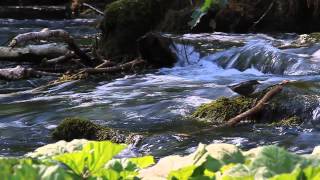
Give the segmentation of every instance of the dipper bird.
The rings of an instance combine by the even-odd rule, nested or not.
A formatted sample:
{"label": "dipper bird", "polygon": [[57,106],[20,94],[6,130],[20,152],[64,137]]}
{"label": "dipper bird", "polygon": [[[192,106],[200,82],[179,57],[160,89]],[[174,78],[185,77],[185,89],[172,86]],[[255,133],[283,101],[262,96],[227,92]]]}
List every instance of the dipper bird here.
{"label": "dipper bird", "polygon": [[249,96],[255,91],[257,87],[260,83],[256,80],[252,80],[248,81],[242,82],[241,83],[234,85],[228,86],[231,90],[239,94],[240,95],[245,96]]}

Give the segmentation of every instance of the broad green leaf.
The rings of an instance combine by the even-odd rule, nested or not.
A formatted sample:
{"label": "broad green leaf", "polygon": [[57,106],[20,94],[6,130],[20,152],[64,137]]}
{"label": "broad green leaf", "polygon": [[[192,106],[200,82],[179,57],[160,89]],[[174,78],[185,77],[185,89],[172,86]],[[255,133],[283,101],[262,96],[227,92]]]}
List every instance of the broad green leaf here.
{"label": "broad green leaf", "polygon": [[233,165],[232,167],[222,171],[223,172],[222,177],[223,180],[243,179],[248,180],[254,179],[254,178],[248,167],[242,164],[236,164],[238,165]]}
{"label": "broad green leaf", "polygon": [[43,165],[39,167],[39,172],[41,179],[42,180],[75,180],[79,179],[80,180],[80,177],[75,174],[72,174],[66,170],[57,165],[53,166],[49,166],[49,167]]}
{"label": "broad green leaf", "polygon": [[57,161],[61,162],[66,165],[76,173],[76,174],[81,176],[84,172],[85,165],[86,155],[83,151],[79,152],[68,153],[56,156],[52,159],[58,160]]}
{"label": "broad green leaf", "polygon": [[275,175],[285,173],[289,173],[293,171],[298,164],[299,166],[299,161],[301,161],[301,158],[297,155],[292,154],[281,148],[274,146],[266,146],[257,154],[256,158],[253,159],[250,165],[252,170],[255,171],[260,168],[265,167],[269,172],[273,172],[271,174]]}
{"label": "broad green leaf", "polygon": [[217,160],[216,159],[211,157],[212,156],[208,156],[204,164],[205,168],[213,172],[215,172],[219,170],[222,166],[221,162]]}
{"label": "broad green leaf", "polygon": [[[303,174],[300,168],[298,168],[293,171],[294,172],[280,174],[275,176],[269,179],[272,180],[302,180]],[[310,180],[309,177],[308,180]]]}
{"label": "broad green leaf", "polygon": [[168,177],[169,180],[187,180],[192,176],[194,171],[197,167],[195,166],[187,166],[189,167],[182,168],[176,171],[174,171],[170,172],[169,176]]}
{"label": "broad green leaf", "polygon": [[116,144],[109,141],[104,141],[102,142],[91,142],[85,145],[82,151],[87,154],[87,158],[86,158],[89,171],[93,174],[100,169],[110,160],[125,148],[126,148],[126,145],[122,144]]}
{"label": "broad green leaf", "polygon": [[304,176],[306,179],[311,180],[316,180],[320,179],[320,167],[315,167],[309,166],[311,167],[308,167],[303,170]]}
{"label": "broad green leaf", "polygon": [[101,180],[99,179],[106,180],[117,180],[121,178],[120,174],[117,172],[111,169],[102,169],[98,170],[95,174],[94,177],[88,178],[91,179],[97,179]]}
{"label": "broad green leaf", "polygon": [[154,164],[155,162],[153,156],[146,156],[142,157],[134,158],[129,158],[128,161],[133,163],[134,164],[139,168],[142,169],[150,166]]}

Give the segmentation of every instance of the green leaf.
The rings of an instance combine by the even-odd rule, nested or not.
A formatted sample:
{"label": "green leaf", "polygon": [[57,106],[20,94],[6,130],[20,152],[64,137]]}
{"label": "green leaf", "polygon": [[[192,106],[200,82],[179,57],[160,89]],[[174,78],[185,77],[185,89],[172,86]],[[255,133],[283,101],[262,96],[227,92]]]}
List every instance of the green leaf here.
{"label": "green leaf", "polygon": [[[275,176],[269,179],[272,180],[298,180],[303,179],[302,176],[303,178],[303,174],[300,168],[298,168],[293,171],[294,172],[280,174]],[[310,180],[309,177],[308,180]]]}
{"label": "green leaf", "polygon": [[117,172],[111,169],[100,169],[100,170],[96,172],[94,176],[96,178],[89,178],[92,179],[96,179],[111,180],[116,180],[121,178],[120,174]]}
{"label": "green leaf", "polygon": [[209,170],[213,172],[219,171],[219,170],[222,166],[221,162],[220,161],[216,159],[211,157],[212,156],[208,156],[205,162],[204,163],[204,167]]}
{"label": "green leaf", "polygon": [[188,180],[192,175],[194,171],[197,167],[195,166],[187,166],[189,167],[182,168],[176,171],[174,171],[170,172],[169,176],[168,177],[169,180]]}
{"label": "green leaf", "polygon": [[231,168],[227,168],[229,169],[223,171],[222,178],[224,180],[233,180],[240,179],[249,180],[253,180],[254,178],[248,167],[242,164],[235,164],[237,165],[233,165]]}
{"label": "green leaf", "polygon": [[85,166],[86,154],[82,151],[80,152],[78,152],[68,153],[56,156],[52,159],[54,159],[63,163],[69,167],[71,169],[78,175],[83,175]]}
{"label": "green leaf", "polygon": [[133,163],[134,164],[139,168],[142,169],[150,166],[154,164],[155,162],[153,156],[146,156],[142,157],[134,158],[129,158],[128,161]]}
{"label": "green leaf", "polygon": [[93,174],[100,169],[110,160],[116,155],[124,149],[126,148],[126,145],[122,144],[115,144],[109,141],[104,141],[106,142],[91,142],[85,145],[82,151],[87,154],[87,163],[89,171]]}
{"label": "green leaf", "polygon": [[304,176],[306,179],[311,180],[316,180],[320,179],[320,167],[315,167],[312,166],[308,167],[303,170]]}
{"label": "green leaf", "polygon": [[228,3],[228,0],[205,0],[202,5],[202,6],[196,9],[191,16],[192,20],[188,23],[191,28],[194,28],[200,21],[203,16],[206,15],[211,8],[216,7],[216,9],[220,9],[225,7]]}
{"label": "green leaf", "polygon": [[288,173],[292,172],[302,159],[297,155],[292,154],[281,148],[274,146],[266,146],[258,153],[255,159],[253,159],[250,165],[252,170],[255,171],[262,167],[265,167],[267,171],[271,172],[268,176],[280,174],[284,173]]}

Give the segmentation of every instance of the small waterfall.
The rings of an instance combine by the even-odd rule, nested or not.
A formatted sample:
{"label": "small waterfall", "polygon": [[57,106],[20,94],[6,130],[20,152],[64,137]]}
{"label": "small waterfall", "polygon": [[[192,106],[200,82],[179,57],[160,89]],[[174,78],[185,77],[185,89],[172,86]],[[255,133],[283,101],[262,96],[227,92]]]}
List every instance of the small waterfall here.
{"label": "small waterfall", "polygon": [[230,42],[224,40],[219,41],[219,35],[221,39],[225,38],[225,34],[210,35],[212,36],[206,35],[205,40],[201,35],[200,37],[204,40],[199,42],[199,35],[194,35],[195,39],[191,39],[192,35],[185,36],[182,38],[188,38],[188,43],[183,46],[183,43],[177,44],[179,50],[177,53],[179,57],[179,63],[186,65],[186,62],[191,61],[189,64],[204,60],[210,61],[225,69],[235,69],[242,71],[253,68],[267,74],[288,75],[313,75],[320,74],[320,58],[319,54],[320,44],[314,44],[308,47],[302,48],[296,48],[280,49],[280,45],[287,45],[294,41],[291,39],[287,40],[276,39],[266,35],[252,35],[241,39],[241,44],[239,41],[239,34],[232,39],[229,35]]}

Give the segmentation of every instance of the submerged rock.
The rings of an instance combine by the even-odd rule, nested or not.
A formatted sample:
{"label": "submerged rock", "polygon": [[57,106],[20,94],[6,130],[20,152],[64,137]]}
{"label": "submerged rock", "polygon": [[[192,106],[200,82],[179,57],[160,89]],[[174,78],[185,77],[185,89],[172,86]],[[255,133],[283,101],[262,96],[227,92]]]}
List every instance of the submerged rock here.
{"label": "submerged rock", "polygon": [[109,140],[116,143],[128,143],[132,144],[132,143],[136,144],[137,142],[141,140],[142,136],[140,135],[118,130],[105,127],[95,124],[87,120],[79,118],[65,118],[53,132],[51,137],[55,140],[63,140],[70,141],[74,139],[78,139],[97,140],[101,141],[105,140]]}
{"label": "submerged rock", "polygon": [[173,52],[172,48],[174,48],[174,45],[172,39],[168,38],[165,37],[158,33],[147,33],[147,34],[140,38],[139,37],[138,43],[138,47],[141,57],[145,60],[150,64],[156,67],[172,67],[177,60],[177,55]]}

